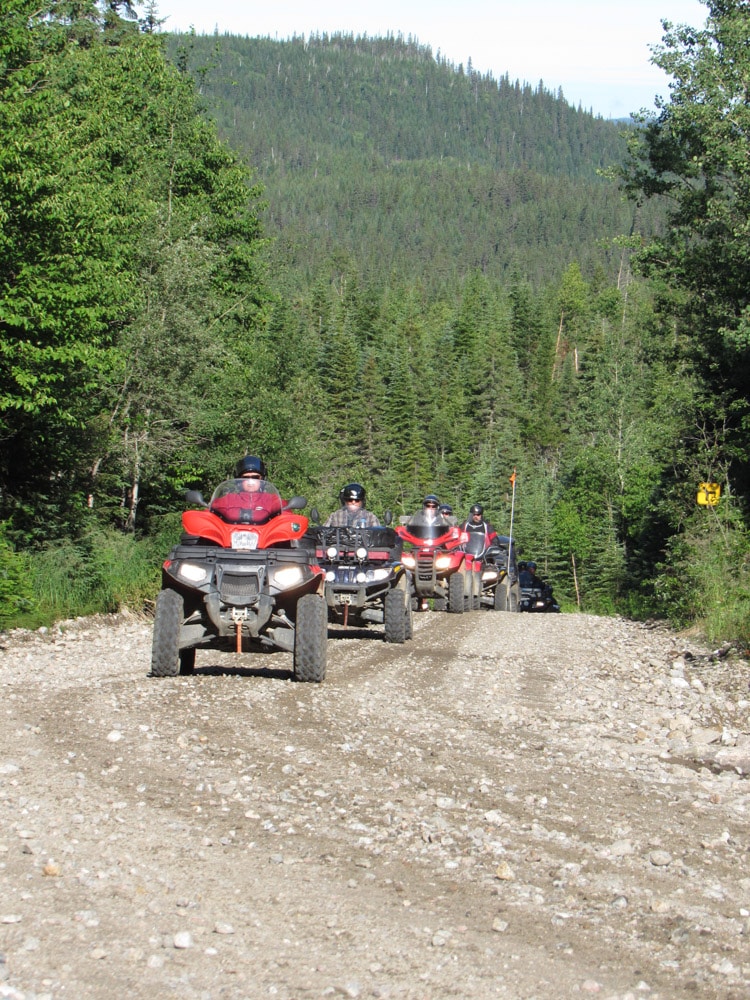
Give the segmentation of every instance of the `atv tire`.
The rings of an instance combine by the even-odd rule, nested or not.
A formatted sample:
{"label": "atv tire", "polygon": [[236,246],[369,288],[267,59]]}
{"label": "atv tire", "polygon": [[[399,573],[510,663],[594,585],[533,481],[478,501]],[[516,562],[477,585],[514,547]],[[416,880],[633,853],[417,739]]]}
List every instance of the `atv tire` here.
{"label": "atv tire", "polygon": [[501,583],[496,586],[494,593],[493,609],[497,611],[508,611],[508,590],[504,583]]}
{"label": "atv tire", "polygon": [[184,605],[182,596],[175,590],[167,588],[160,591],[157,597],[154,622],[152,649],[151,674],[158,677],[176,677],[180,671],[181,661],[179,646],[180,631],[184,617]]}
{"label": "atv tire", "polygon": [[482,589],[481,574],[473,571],[471,575],[472,589],[472,593],[471,610],[480,610],[481,606],[481,595]]}
{"label": "atv tire", "polygon": [[315,594],[307,594],[299,599],[297,607],[293,659],[293,672],[295,681],[319,683],[323,681],[326,673],[327,658],[328,609],[324,598]]}
{"label": "atv tire", "polygon": [[403,643],[407,637],[407,615],[406,604],[411,602],[406,602],[404,591],[397,589],[392,589],[385,595],[384,608],[384,638],[387,643]]}
{"label": "atv tire", "polygon": [[465,572],[458,571],[449,576],[448,613],[462,613],[465,609]]}
{"label": "atv tire", "polygon": [[406,621],[405,630],[405,639],[410,640],[413,636],[413,604],[412,600],[407,594],[405,599],[406,607],[406,612],[405,617]]}

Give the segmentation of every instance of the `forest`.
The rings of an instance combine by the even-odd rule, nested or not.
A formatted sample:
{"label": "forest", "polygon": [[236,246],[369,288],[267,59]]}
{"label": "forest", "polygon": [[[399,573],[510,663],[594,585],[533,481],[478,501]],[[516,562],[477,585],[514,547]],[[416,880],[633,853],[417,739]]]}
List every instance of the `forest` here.
{"label": "forest", "polygon": [[720,640],[748,641],[748,428],[750,167],[747,162],[750,3],[709,1],[703,26],[668,25],[652,57],[671,77],[670,95],[653,113],[626,123],[605,122],[539,85],[479,74],[400,37],[321,36],[288,40],[166,34],[155,3],[6,0],[0,24],[0,628],[43,624],[75,615],[150,605],[158,588],[161,559],[177,536],[185,489],[212,490],[247,450],[263,456],[282,494],[303,494],[322,511],[333,510],[342,483],[361,480],[375,512],[409,513],[432,491],[462,515],[478,500],[499,532],[510,532],[553,585],[564,609],[661,619]]}

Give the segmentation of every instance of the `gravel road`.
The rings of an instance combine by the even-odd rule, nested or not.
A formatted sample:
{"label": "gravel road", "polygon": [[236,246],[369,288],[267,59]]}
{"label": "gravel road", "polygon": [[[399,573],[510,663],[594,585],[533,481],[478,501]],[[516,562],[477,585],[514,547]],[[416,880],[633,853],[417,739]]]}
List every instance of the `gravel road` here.
{"label": "gravel road", "polygon": [[290,655],[199,654],[194,677],[149,678],[150,623],[130,616],[69,621],[50,631],[0,635],[0,997],[15,1000],[161,1000],[349,997],[556,1000],[591,996],[619,1000],[745,1000],[750,994],[750,667],[738,656],[710,657],[694,640],[626,621],[579,615],[538,616],[484,611],[461,615],[427,613],[415,616],[415,636],[404,646],[385,645],[378,633],[330,631],[328,677],[321,686],[292,683]]}

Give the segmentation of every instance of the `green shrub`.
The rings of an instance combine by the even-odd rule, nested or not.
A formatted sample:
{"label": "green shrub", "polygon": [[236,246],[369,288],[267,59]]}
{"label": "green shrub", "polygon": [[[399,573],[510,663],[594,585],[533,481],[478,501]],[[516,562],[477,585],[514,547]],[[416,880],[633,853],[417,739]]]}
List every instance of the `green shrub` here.
{"label": "green shrub", "polygon": [[138,611],[150,609],[159,590],[162,560],[180,535],[179,514],[160,518],[154,534],[143,540],[111,528],[93,524],[78,540],[59,542],[31,553],[16,553],[0,533],[0,627],[21,627],[34,628],[64,619],[100,613],[114,613],[125,607]]}
{"label": "green shrub", "polygon": [[724,509],[700,510],[686,527],[684,532],[670,540],[667,562],[661,566],[656,582],[656,594],[668,619],[676,628],[697,624],[710,642],[739,641],[745,646],[750,645],[750,541],[739,519],[735,518],[727,505]]}
{"label": "green shrub", "polygon": [[7,522],[0,522],[0,628],[11,627],[21,616],[30,614],[34,605],[33,590],[28,556],[17,551],[7,538]]}

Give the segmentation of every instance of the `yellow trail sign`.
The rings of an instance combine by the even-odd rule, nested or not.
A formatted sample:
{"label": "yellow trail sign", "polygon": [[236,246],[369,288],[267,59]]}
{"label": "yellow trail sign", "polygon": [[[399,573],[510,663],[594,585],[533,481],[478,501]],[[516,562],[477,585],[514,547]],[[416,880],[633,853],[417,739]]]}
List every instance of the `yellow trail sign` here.
{"label": "yellow trail sign", "polygon": [[705,506],[716,506],[719,502],[721,492],[721,488],[719,484],[715,483],[700,483],[698,488],[697,497],[697,504]]}

